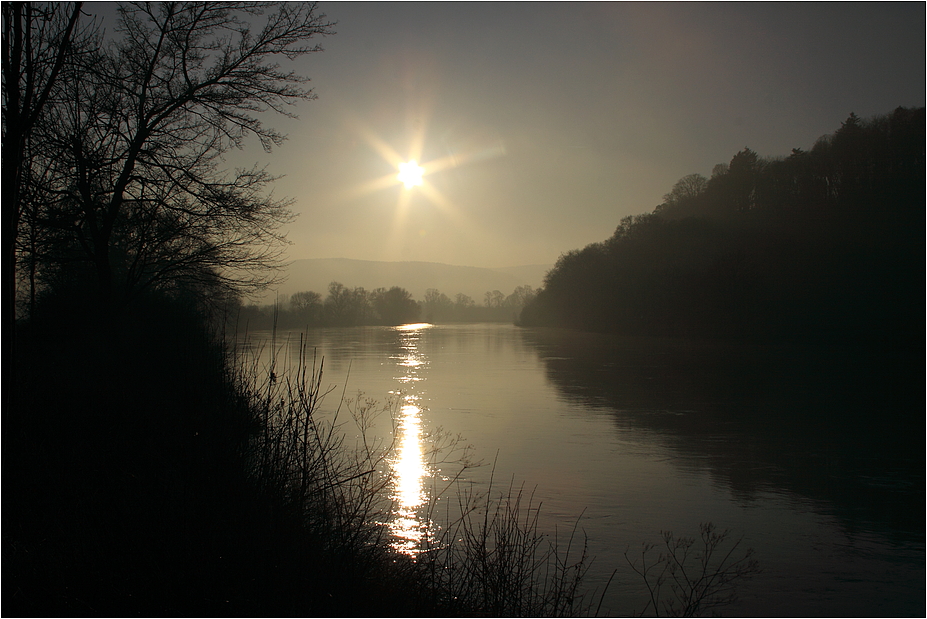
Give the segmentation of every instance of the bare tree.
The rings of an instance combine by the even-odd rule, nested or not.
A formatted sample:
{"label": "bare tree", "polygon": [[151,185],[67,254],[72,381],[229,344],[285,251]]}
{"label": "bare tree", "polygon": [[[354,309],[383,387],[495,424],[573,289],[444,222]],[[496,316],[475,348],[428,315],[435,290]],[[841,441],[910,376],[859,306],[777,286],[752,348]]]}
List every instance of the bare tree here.
{"label": "bare tree", "polygon": [[[288,201],[274,199],[267,186],[275,179],[262,168],[225,170],[223,155],[233,148],[242,148],[248,136],[257,138],[267,152],[285,137],[262,123],[261,116],[267,112],[293,116],[288,105],[316,97],[305,85],[309,79],[280,67],[280,60],[293,60],[322,49],[309,40],[332,33],[331,26],[311,3],[280,3],[274,12],[264,15],[265,3],[168,2],[159,4],[135,3],[121,7],[116,41],[72,66],[64,80],[65,102],[51,109],[45,137],[54,149],[55,174],[47,181],[52,198],[43,221],[58,234],[61,253],[50,262],[59,268],[71,259],[89,266],[102,298],[109,299],[151,288],[170,288],[183,282],[243,290],[258,289],[273,280],[273,268],[279,265],[285,241],[280,229],[291,217]],[[262,26],[253,30],[248,20],[261,21]]]}
{"label": "bare tree", "polygon": [[671,191],[663,196],[664,201],[657,209],[658,211],[664,208],[676,206],[695,199],[705,191],[708,185],[708,180],[703,175],[695,173],[684,176],[675,183]]}
{"label": "bare tree", "polygon": [[465,294],[461,293],[457,293],[454,299],[455,299],[454,303],[456,308],[461,309],[465,309],[470,308],[475,306],[475,302],[472,298]]}
{"label": "bare tree", "polygon": [[504,306],[519,310],[533,300],[538,293],[529,285],[523,285],[515,288],[512,294],[505,298]]}
{"label": "bare tree", "polygon": [[[36,201],[30,189],[32,179],[40,171],[33,169],[35,142],[33,138],[36,128],[44,119],[47,108],[56,104],[62,73],[74,56],[85,51],[95,37],[95,24],[78,25],[82,3],[59,3],[5,2],[2,6],[2,43],[0,47],[0,63],[2,67],[2,184],[2,203],[7,219],[7,239],[9,306],[15,321],[17,300],[18,266],[21,251],[22,221],[35,207]],[[31,235],[25,247],[35,247],[37,240],[36,235]]]}
{"label": "bare tree", "polygon": [[487,308],[497,308],[502,307],[506,296],[499,290],[494,290],[492,291],[487,291],[484,296],[484,303]]}
{"label": "bare tree", "polygon": [[380,288],[371,292],[371,302],[380,322],[389,325],[399,325],[417,321],[421,311],[421,307],[412,297],[411,293],[400,287],[394,287],[388,289]]}
{"label": "bare tree", "polygon": [[315,323],[319,320],[323,306],[321,293],[313,291],[301,291],[292,294],[290,297],[290,305],[292,310],[300,320],[309,323]]}

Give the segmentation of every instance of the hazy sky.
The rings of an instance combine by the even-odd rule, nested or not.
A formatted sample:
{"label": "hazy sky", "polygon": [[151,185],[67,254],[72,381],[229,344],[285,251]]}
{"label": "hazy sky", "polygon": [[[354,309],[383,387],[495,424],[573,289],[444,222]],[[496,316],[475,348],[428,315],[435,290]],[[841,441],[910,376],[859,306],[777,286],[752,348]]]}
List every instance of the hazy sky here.
{"label": "hazy sky", "polygon": [[[490,267],[554,262],[562,253],[608,237],[623,216],[651,211],[679,178],[695,171],[706,175],[747,145],[762,156],[787,155],[793,147],[810,148],[818,137],[836,130],[851,111],[863,117],[890,112],[895,106],[925,106],[925,3],[423,3],[320,3],[320,8],[336,25],[337,34],[322,41],[326,51],[301,60],[296,69],[311,78],[318,100],[298,105],[299,122],[276,118],[268,124],[289,133],[289,141],[267,157],[256,147],[241,153],[242,161],[265,160],[272,172],[287,176],[276,183],[276,195],[295,197],[298,220],[289,228],[290,258],[350,258],[374,260],[415,260]],[[397,170],[390,155],[443,165],[425,177],[426,186],[407,190],[394,180]]]}

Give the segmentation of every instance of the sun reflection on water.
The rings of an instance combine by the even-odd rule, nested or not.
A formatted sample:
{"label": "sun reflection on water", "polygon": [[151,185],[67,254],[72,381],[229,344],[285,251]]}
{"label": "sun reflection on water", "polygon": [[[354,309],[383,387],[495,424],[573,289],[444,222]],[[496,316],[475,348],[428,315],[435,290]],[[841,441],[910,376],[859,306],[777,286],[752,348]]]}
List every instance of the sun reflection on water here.
{"label": "sun reflection on water", "polygon": [[424,445],[422,383],[426,378],[422,375],[428,364],[427,359],[417,346],[422,331],[432,326],[426,323],[396,327],[400,340],[401,353],[392,357],[401,373],[396,379],[402,386],[399,391],[401,401],[397,423],[396,452],[390,463],[396,481],[392,497],[394,503],[393,516],[389,526],[394,539],[392,546],[398,551],[413,556],[420,552],[421,543],[431,524],[420,512],[428,499],[425,489],[425,480],[430,472],[425,462]]}

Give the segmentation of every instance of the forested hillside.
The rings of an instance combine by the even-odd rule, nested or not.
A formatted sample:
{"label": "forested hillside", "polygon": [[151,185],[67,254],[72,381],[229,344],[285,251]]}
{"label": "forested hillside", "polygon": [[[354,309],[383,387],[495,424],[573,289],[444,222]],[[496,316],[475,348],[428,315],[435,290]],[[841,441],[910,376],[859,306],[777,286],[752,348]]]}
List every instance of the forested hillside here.
{"label": "forested hillside", "polygon": [[748,148],[736,153],[728,164],[716,164],[710,179],[696,173],[680,179],[653,212],[623,219],[611,238],[562,255],[545,280],[544,288],[522,313],[521,323],[528,326],[557,326],[626,334],[713,337],[755,340],[896,344],[922,340],[924,312],[925,110],[899,108],[890,114],[863,120],[852,113],[834,134],[822,137],[807,151],[796,148],[788,157],[764,158]]}

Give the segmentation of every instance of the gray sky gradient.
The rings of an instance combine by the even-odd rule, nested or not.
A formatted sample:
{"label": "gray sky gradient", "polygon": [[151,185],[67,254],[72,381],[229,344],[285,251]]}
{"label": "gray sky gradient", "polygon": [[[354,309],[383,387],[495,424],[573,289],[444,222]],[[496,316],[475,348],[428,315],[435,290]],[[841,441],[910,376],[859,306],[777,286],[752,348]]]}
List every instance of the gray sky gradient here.
{"label": "gray sky gradient", "polygon": [[[747,145],[762,156],[787,155],[793,147],[810,148],[818,137],[835,130],[851,111],[862,117],[925,104],[925,3],[355,3],[321,2],[320,9],[336,24],[337,35],[321,40],[326,50],[300,61],[295,69],[311,78],[318,100],[297,105],[298,122],[276,118],[267,123],[289,134],[289,141],[268,156],[257,145],[229,159],[233,163],[266,162],[272,173],[286,175],[276,184],[275,195],[294,197],[298,220],[289,227],[290,258],[347,258],[390,261],[411,260],[488,267],[554,262],[561,253],[607,238],[623,216],[651,211],[679,178],[695,171],[706,175]],[[387,152],[445,166],[425,176],[426,187],[407,190],[393,180],[397,171]]]}

